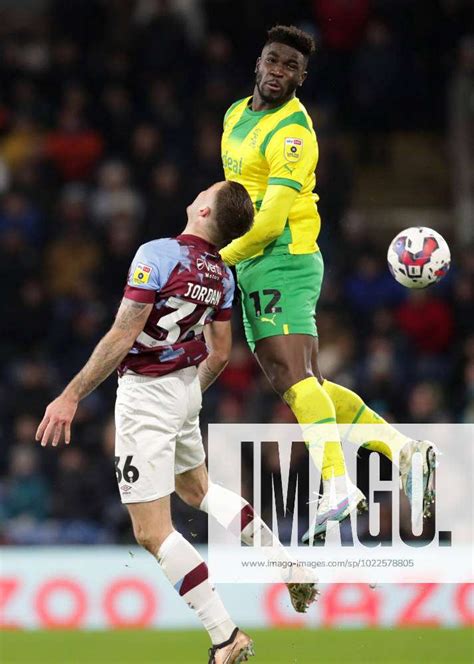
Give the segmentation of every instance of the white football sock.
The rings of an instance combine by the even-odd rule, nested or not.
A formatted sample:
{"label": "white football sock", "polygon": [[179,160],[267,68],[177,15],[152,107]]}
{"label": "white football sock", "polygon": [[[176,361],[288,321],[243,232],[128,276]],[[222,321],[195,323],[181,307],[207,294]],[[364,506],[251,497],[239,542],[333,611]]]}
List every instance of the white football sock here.
{"label": "white football sock", "polygon": [[173,531],[162,544],[156,556],[159,563],[165,574],[178,593],[195,612],[208,632],[213,644],[220,644],[228,639],[235,627],[220,598],[208,578],[208,569],[206,564],[195,548],[177,531]]}
{"label": "white football sock", "polygon": [[226,529],[232,533],[248,546],[252,546],[259,531],[260,533],[260,543],[269,559],[275,560],[288,561],[292,560],[281,543],[260,517],[256,514],[251,506],[244,498],[222,486],[209,482],[209,489],[200,506],[201,510],[211,515]]}

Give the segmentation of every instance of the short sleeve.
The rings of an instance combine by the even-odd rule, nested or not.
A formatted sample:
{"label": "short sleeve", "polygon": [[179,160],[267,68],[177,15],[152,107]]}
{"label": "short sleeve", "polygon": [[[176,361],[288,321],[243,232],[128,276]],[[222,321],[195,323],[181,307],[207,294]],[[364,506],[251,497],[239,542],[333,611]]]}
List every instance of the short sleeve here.
{"label": "short sleeve", "polygon": [[131,264],[128,275],[124,296],[139,302],[146,303],[154,302],[156,292],[160,290],[161,285],[158,255],[156,250],[153,246],[154,243],[149,243],[140,246]]}
{"label": "short sleeve", "polygon": [[214,318],[215,321],[225,321],[231,319],[232,310],[232,306],[235,290],[235,281],[232,273],[230,269],[226,266],[226,272],[223,279],[224,289],[223,300]]}
{"label": "short sleeve", "polygon": [[279,128],[275,133],[271,132],[264,141],[261,148],[269,166],[269,172],[268,185],[284,185],[292,188],[299,192],[307,179],[315,171],[318,155],[318,148],[315,136],[308,126],[296,122]]}

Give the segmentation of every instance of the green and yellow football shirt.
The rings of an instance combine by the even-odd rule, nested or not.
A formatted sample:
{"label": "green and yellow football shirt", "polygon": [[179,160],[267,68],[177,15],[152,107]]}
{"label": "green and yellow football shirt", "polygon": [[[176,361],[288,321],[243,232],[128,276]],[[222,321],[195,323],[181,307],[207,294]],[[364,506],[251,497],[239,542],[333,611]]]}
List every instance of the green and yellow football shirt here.
{"label": "green and yellow football shirt", "polygon": [[[320,220],[316,205],[318,198],[313,192],[315,184],[315,170],[318,158],[318,145],[311,118],[296,96],[280,107],[266,111],[252,111],[249,105],[250,97],[234,102],[225,115],[222,142],[222,159],[226,179],[237,181],[247,188],[258,214],[269,185],[280,185],[297,193],[292,204],[282,233],[255,255],[288,253],[297,254],[306,254],[318,251],[316,240],[320,229]],[[239,242],[239,251],[245,244],[245,235],[230,245]],[[266,223],[271,223],[271,211]]]}

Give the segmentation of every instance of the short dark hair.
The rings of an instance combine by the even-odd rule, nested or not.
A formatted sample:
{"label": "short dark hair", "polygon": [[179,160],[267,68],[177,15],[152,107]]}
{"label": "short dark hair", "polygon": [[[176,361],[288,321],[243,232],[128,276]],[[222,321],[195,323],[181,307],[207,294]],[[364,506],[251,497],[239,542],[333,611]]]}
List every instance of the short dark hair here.
{"label": "short dark hair", "polygon": [[214,238],[214,243],[218,248],[222,248],[233,240],[249,231],[253,223],[254,215],[254,208],[250,197],[244,186],[237,182],[233,181],[227,181],[218,191],[216,195],[214,211],[215,229]]}
{"label": "short dark hair", "polygon": [[281,43],[291,47],[297,50],[307,59],[315,52],[315,43],[313,37],[308,33],[294,26],[275,25],[267,33],[267,40],[265,45],[272,43]]}

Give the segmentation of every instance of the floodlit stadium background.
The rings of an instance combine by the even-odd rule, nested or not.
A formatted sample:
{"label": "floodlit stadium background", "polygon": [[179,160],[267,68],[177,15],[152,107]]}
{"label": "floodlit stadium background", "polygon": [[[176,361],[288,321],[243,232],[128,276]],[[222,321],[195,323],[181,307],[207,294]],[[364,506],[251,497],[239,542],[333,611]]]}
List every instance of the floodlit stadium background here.
{"label": "floodlit stadium background", "polygon": [[[277,22],[295,24],[315,34],[317,52],[300,96],[313,117],[320,147],[317,182],[323,226],[320,241],[327,267],[318,316],[323,374],[356,390],[387,419],[400,422],[472,422],[474,413],[474,185],[474,38],[471,3],[463,0],[291,0],[178,0],[171,2],[148,0],[1,0],[0,5],[0,270],[2,276],[0,426],[0,623],[18,627],[84,626],[195,627],[191,613],[181,607],[151,559],[134,551],[128,517],[120,504],[112,464],[114,431],[112,413],[115,384],[112,378],[80,405],[69,449],[39,450],[32,440],[46,404],[82,366],[115,313],[131,258],[140,242],[178,233],[185,224],[185,205],[203,188],[222,177],[219,144],[223,113],[231,102],[252,92],[254,66],[268,27]],[[306,626],[465,625],[473,620],[470,587],[368,588],[325,588],[321,602],[302,622]],[[236,311],[234,349],[229,367],[204,399],[203,432],[208,422],[291,422],[290,412],[272,393],[246,348]],[[391,279],[384,260],[388,242],[399,230],[412,225],[431,225],[444,235],[452,248],[453,267],[442,284],[427,291],[406,291]],[[223,588],[223,597],[238,620],[250,626],[300,625],[300,619],[289,613],[278,587]],[[194,543],[206,543],[206,518],[175,501],[175,525]],[[270,457],[263,472],[273,472]]]}

